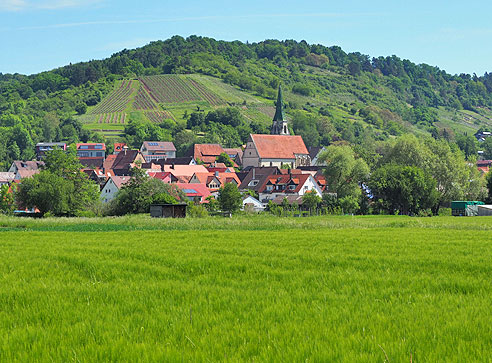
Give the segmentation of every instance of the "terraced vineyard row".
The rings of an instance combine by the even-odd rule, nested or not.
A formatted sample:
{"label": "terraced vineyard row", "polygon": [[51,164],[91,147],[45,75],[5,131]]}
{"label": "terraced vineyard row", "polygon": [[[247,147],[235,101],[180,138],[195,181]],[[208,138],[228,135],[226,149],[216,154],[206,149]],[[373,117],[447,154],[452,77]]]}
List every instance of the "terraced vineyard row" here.
{"label": "terraced vineyard row", "polygon": [[198,93],[213,106],[217,106],[225,104],[225,101],[218,96],[212,93],[206,89],[203,85],[192,79],[188,80],[193,86]]}
{"label": "terraced vineyard row", "polygon": [[257,109],[257,110],[266,115],[272,118],[274,117],[275,113],[275,107],[271,106],[260,106],[255,108]]}
{"label": "terraced vineyard row", "polygon": [[224,104],[224,101],[210,92],[202,85],[195,81],[175,75],[161,75],[159,76],[151,76],[139,78],[140,80],[149,93],[157,102],[164,103],[182,103],[196,101],[206,101],[213,105]]}
{"label": "terraced vineyard row", "polygon": [[151,112],[146,112],[145,114],[149,120],[153,122],[154,123],[158,124],[162,122],[167,119],[171,119],[174,120],[173,116],[170,112],[166,111],[155,111]]}
{"label": "terraced vineyard row", "polygon": [[112,91],[109,95],[105,97],[103,101],[94,108],[90,113],[96,114],[100,114],[117,112],[121,112],[125,110],[127,106],[131,99],[132,94],[134,90],[132,87],[132,80],[122,81],[119,88]]}
{"label": "terraced vineyard row", "polygon": [[140,86],[137,94],[135,98],[133,103],[133,107],[137,110],[152,110],[157,109],[157,106],[152,98],[143,86]]}
{"label": "terraced vineyard row", "polygon": [[126,114],[124,113],[108,113],[106,114],[100,114],[97,121],[100,124],[105,124],[103,123],[110,124],[125,124],[126,120]]}

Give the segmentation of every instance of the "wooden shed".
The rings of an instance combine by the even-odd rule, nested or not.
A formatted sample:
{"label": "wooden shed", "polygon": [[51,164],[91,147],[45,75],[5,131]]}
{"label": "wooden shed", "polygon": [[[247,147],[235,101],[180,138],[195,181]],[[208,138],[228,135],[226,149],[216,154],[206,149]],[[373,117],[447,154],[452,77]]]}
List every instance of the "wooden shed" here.
{"label": "wooden shed", "polygon": [[155,204],[150,206],[150,216],[154,218],[185,218],[186,214],[187,204],[185,203],[181,203],[179,204]]}

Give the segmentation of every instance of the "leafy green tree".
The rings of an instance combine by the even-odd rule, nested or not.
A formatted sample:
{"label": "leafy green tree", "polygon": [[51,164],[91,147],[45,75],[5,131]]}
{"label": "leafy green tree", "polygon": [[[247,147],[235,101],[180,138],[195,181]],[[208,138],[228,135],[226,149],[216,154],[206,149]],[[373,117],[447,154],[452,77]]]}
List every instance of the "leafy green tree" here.
{"label": "leafy green tree", "polygon": [[302,198],[302,202],[303,206],[307,207],[311,212],[311,213],[318,208],[318,207],[322,201],[322,199],[313,189],[312,191],[305,193]]}
{"label": "leafy green tree", "polygon": [[477,156],[478,149],[477,144],[475,137],[471,136],[464,135],[460,135],[456,137],[456,143],[460,149],[465,155],[465,157],[468,161],[468,159],[473,158]]}
{"label": "leafy green tree", "polygon": [[234,183],[227,183],[219,189],[218,200],[220,207],[222,211],[227,212],[234,213],[240,210],[242,206],[242,196],[236,184]]}
{"label": "leafy green tree", "polygon": [[482,149],[484,153],[483,154],[484,158],[489,160],[492,159],[492,137],[487,137],[481,144],[481,149]]}
{"label": "leafy green tree", "polygon": [[[15,201],[13,192],[16,188],[16,184],[13,184],[11,188],[7,185],[5,184],[0,187],[0,212],[6,214],[11,214],[15,209]],[[9,189],[12,188],[13,190]]]}
{"label": "leafy green tree", "polygon": [[209,202],[205,204],[205,208],[211,213],[219,211],[220,206],[218,200],[213,196],[211,195],[206,198],[206,202],[207,201]]}
{"label": "leafy green tree", "polygon": [[492,203],[492,173],[490,170],[486,175],[485,180],[486,178],[486,184],[488,192],[487,199],[487,203]]}
{"label": "leafy green tree", "polygon": [[351,147],[346,145],[338,146],[331,145],[320,155],[319,160],[326,165],[324,169],[324,173],[327,183],[328,191],[337,194],[338,200],[349,196],[358,199],[362,193],[361,188],[362,184],[368,180],[369,174],[369,168],[364,160],[360,158],[356,158],[354,152]]}
{"label": "leafy green tree", "polygon": [[423,210],[433,208],[438,202],[439,195],[436,189],[436,181],[428,174],[418,167],[392,164],[387,164],[374,171],[370,178],[369,185],[376,207],[389,213],[393,214],[397,212],[401,214],[416,214]]}
{"label": "leafy green tree", "polygon": [[148,177],[144,170],[137,168],[132,169],[131,178],[127,183],[123,185],[113,201],[111,202],[107,213],[111,215],[119,215],[145,213],[149,213],[150,205],[156,203],[175,204],[179,202],[186,202],[186,196],[175,184],[165,184],[162,180]]}
{"label": "leafy green tree", "polygon": [[42,214],[49,212],[56,216],[74,216],[89,210],[96,205],[99,199],[99,188],[93,181],[89,180],[86,174],[81,171],[82,167],[74,153],[66,153],[60,150],[56,149],[47,154],[45,160],[45,167],[39,174],[35,175],[31,178],[23,179],[15,195],[16,199],[20,205],[29,208],[37,207]]}
{"label": "leafy green tree", "polygon": [[216,162],[220,163],[224,163],[227,167],[232,167],[234,166],[234,162],[231,159],[227,153],[223,152],[216,158]]}

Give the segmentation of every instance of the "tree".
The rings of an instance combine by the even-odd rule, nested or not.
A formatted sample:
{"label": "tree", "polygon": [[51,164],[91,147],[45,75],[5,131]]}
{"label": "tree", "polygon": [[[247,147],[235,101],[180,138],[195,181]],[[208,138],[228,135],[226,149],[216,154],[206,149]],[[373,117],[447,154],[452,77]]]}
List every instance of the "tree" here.
{"label": "tree", "polygon": [[488,203],[492,203],[492,173],[490,170],[486,175],[486,184],[488,192],[487,201]]}
{"label": "tree", "polygon": [[312,214],[313,210],[316,210],[319,205],[322,201],[322,199],[314,190],[307,192],[303,195],[302,200],[302,204],[309,209]]}
{"label": "tree", "polygon": [[236,184],[234,183],[227,183],[222,187],[220,189],[218,195],[218,200],[220,207],[222,211],[227,212],[234,213],[240,210],[242,206],[242,196]]}
{"label": "tree", "polygon": [[485,159],[492,159],[492,137],[487,137],[481,144],[481,148],[482,148],[484,153],[483,155]]}
{"label": "tree", "polygon": [[431,176],[418,167],[392,164],[387,164],[374,171],[370,178],[369,185],[376,207],[389,213],[393,214],[397,212],[401,214],[416,214],[421,211],[426,209],[433,208],[438,202],[439,195],[436,189],[436,182]]}
{"label": "tree", "polygon": [[458,146],[463,152],[464,153],[467,160],[472,157],[476,157],[477,155],[478,150],[475,137],[471,136],[464,135],[460,135],[456,137],[456,142]]}
{"label": "tree", "polygon": [[186,202],[186,195],[174,184],[165,184],[162,180],[148,177],[144,170],[135,167],[131,172],[131,179],[125,184],[124,184],[111,203],[107,213],[111,215],[119,215],[145,213],[149,213],[150,205],[156,203],[175,204],[179,202]]}
{"label": "tree", "polygon": [[228,167],[232,167],[234,166],[234,162],[231,159],[227,153],[223,152],[218,156],[217,155],[216,162],[219,163],[223,163]]}
{"label": "tree", "polygon": [[360,158],[356,159],[355,154],[351,147],[346,145],[338,146],[331,145],[319,156],[320,163],[325,163],[324,174],[327,181],[328,192],[336,193],[339,200],[349,196],[357,200],[362,195],[361,187],[363,183],[367,181],[369,174],[369,168],[364,160]]}
{"label": "tree", "polygon": [[13,190],[9,189],[11,188],[15,189],[16,184],[12,184],[12,188],[5,184],[0,187],[0,212],[6,214],[11,214],[15,209],[15,201],[14,197]]}
{"label": "tree", "polygon": [[87,175],[81,171],[82,167],[77,158],[74,152],[68,153],[58,149],[48,152],[45,159],[45,167],[40,173],[22,181],[15,195],[17,201],[23,206],[29,208],[37,207],[43,215],[48,212],[58,216],[74,216],[87,211],[96,204],[99,199],[99,189],[97,185],[87,177]]}

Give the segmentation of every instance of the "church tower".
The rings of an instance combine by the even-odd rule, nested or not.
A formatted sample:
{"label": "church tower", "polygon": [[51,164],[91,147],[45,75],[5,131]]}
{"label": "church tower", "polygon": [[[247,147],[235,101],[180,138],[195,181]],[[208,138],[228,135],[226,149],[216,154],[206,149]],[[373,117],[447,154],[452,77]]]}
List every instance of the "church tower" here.
{"label": "church tower", "polygon": [[283,99],[281,86],[279,85],[278,95],[277,99],[275,115],[273,119],[273,124],[271,128],[271,135],[289,135],[289,130],[287,124],[287,120],[284,113],[283,106]]}

